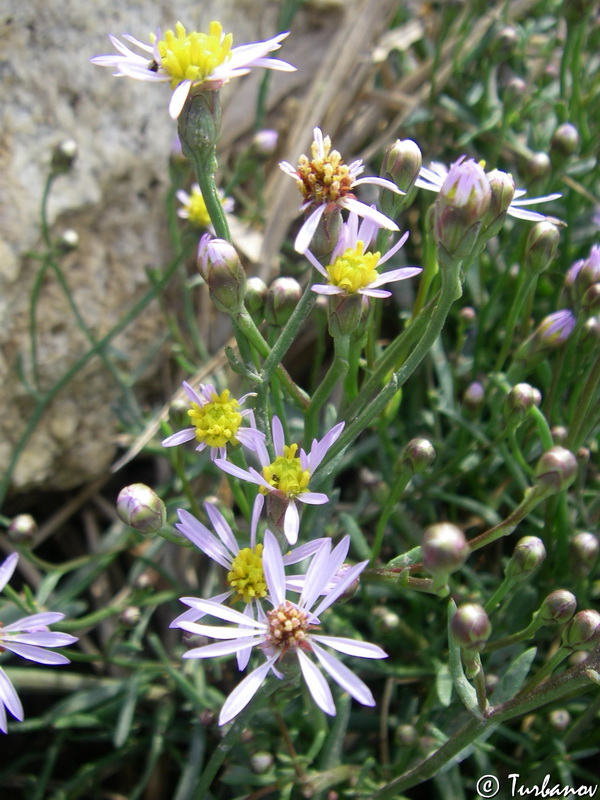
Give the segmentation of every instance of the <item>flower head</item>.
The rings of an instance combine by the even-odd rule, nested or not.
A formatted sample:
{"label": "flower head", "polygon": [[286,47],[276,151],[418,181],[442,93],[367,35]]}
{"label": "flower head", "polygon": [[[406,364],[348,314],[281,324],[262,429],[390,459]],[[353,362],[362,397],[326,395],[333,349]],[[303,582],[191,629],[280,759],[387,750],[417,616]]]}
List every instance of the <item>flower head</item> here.
{"label": "flower head", "polygon": [[[313,631],[320,626],[319,615],[334,603],[355,580],[366,566],[366,561],[351,567],[340,580],[335,579],[349,549],[349,537],[345,537],[332,551],[329,538],[323,542],[311,561],[298,602],[287,599],[284,561],[274,534],[266,530],[263,561],[271,610],[258,620],[207,600],[195,600],[197,608],[221,620],[234,623],[235,627],[205,625],[192,622],[179,623],[182,629],[222,641],[189,650],[183,658],[206,658],[248,651],[258,646],[263,652],[267,660],[247,676],[227,698],[220,713],[219,725],[230,721],[249,703],[271,671],[281,680],[284,676],[286,659],[295,658],[314,701],[327,714],[334,715],[336,710],[331,691],[322,673],[309,655],[314,656],[322,668],[355,699],[364,705],[375,705],[373,695],[363,681],[322,646],[350,655],[365,658],[384,658],[388,655],[377,645],[342,637],[327,636]],[[322,597],[324,585],[328,589]]]}
{"label": "flower head", "polygon": [[[63,619],[65,614],[53,612],[42,612],[25,617],[5,626],[0,626],[0,652],[7,650],[25,659],[44,664],[56,665],[70,663],[64,655],[44,649],[64,646],[74,643],[78,639],[70,634],[49,631],[48,626]],[[0,731],[7,733],[7,723],[6,710],[20,722],[24,719],[23,707],[13,686],[5,672],[0,667]],[[0,592],[13,574],[18,561],[18,554],[13,553],[0,566]]]}
{"label": "flower head", "polygon": [[393,182],[384,178],[376,177],[356,179],[364,170],[362,160],[357,160],[348,165],[345,164],[339,152],[331,149],[331,141],[329,136],[324,137],[320,128],[315,128],[311,152],[312,158],[302,155],[296,168],[288,162],[281,162],[279,166],[287,174],[294,178],[304,199],[300,210],[311,212],[298,233],[294,245],[297,252],[304,253],[310,244],[323,214],[331,213],[335,208],[345,208],[373,221],[379,226],[394,231],[399,230],[395,223],[376,209],[357,200],[352,191],[357,186],[363,183],[375,184],[404,195]]}
{"label": "flower head", "polygon": [[347,222],[342,227],[338,241],[331,255],[331,263],[324,268],[309,250],[304,253],[313,266],[328,280],[327,284],[315,284],[310,288],[317,293],[327,295],[347,295],[357,293],[366,296],[380,298],[390,296],[392,292],[378,288],[384,284],[409,278],[419,274],[422,270],[416,266],[392,270],[379,274],[378,268],[396,254],[407,240],[409,235],[407,231],[390,250],[382,257],[379,252],[365,252],[375,237],[379,226],[370,219],[365,217],[359,228],[357,212],[351,212]]}
{"label": "flower head", "polygon": [[295,443],[289,445],[285,444],[282,425],[278,417],[274,416],[272,422],[272,432],[276,459],[271,459],[263,442],[257,443],[256,451],[263,470],[260,473],[252,467],[246,470],[221,459],[214,460],[218,466],[233,476],[253,483],[259,486],[259,493],[281,502],[284,511],[276,516],[283,519],[283,530],[289,543],[294,545],[298,539],[299,525],[299,513],[297,502],[317,505],[329,502],[326,494],[309,491],[309,483],[312,475],[319,465],[327,452],[342,432],[345,423],[338,423],[320,441],[314,440],[308,454]]}
{"label": "flower head", "polygon": [[[551,201],[561,197],[560,192],[537,198],[522,199],[527,191],[523,189],[516,189],[514,193],[515,200],[510,203],[506,214],[516,218],[532,221],[546,220],[546,216],[537,212],[527,210],[524,206]],[[416,186],[436,193],[440,191],[449,173],[448,167],[438,162],[432,162],[429,167],[421,167],[420,175],[415,184]]]}
{"label": "flower head", "polygon": [[[211,227],[211,220],[202,193],[197,183],[192,186],[190,194],[183,189],[177,190],[176,197],[183,206],[177,210],[178,216],[184,219],[188,219],[194,226],[201,228]],[[219,191],[222,206],[225,212],[231,212],[233,209],[233,199],[225,197],[223,193]]]}
{"label": "flower head", "polygon": [[[225,460],[227,453],[227,445],[236,446],[240,443],[251,450],[256,450],[258,444],[264,440],[264,434],[256,429],[252,409],[241,410],[241,407],[248,398],[255,395],[249,392],[238,400],[230,396],[229,390],[224,390],[219,394],[212,384],[200,384],[200,391],[196,392],[186,381],[183,385],[192,407],[187,411],[193,425],[168,437],[161,444],[166,447],[175,446],[194,439],[198,440],[196,450],[200,452],[209,447],[213,461],[218,457]],[[250,418],[251,426],[242,425],[244,417]]]}
{"label": "flower head", "polygon": [[119,55],[104,55],[93,58],[91,63],[115,69],[115,76],[124,76],[147,81],[169,83],[173,92],[169,108],[170,115],[174,120],[178,117],[190,92],[218,89],[232,78],[247,74],[254,67],[263,67],[283,71],[294,71],[295,67],[284,61],[268,58],[269,54],[279,49],[281,41],[287,37],[289,32],[282,33],[268,40],[232,48],[233,39],[232,34],[224,35],[221,23],[212,21],[208,33],[192,31],[188,33],[179,21],[174,30],[167,30],[162,39],[160,34],[150,36],[150,44],[145,44],[127,33],[122,38],[143,52],[143,56],[131,49],[114,36],[108,36]]}

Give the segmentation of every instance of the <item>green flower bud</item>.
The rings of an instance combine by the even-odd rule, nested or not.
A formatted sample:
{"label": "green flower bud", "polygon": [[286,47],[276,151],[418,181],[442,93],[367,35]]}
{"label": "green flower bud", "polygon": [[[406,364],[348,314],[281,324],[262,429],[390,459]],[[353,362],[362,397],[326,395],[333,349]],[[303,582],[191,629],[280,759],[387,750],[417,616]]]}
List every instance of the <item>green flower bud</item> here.
{"label": "green flower bud", "polygon": [[406,464],[411,470],[415,474],[422,472],[432,464],[436,456],[436,451],[432,444],[428,440],[421,438],[416,438],[409,441],[404,450],[401,457],[402,463]]}
{"label": "green flower bud", "polygon": [[236,250],[230,243],[224,240],[213,238],[210,234],[206,234],[201,237],[198,251],[197,264],[199,271],[209,287],[211,297],[215,305],[219,310],[231,313],[238,311],[242,308],[246,289],[246,275]]}
{"label": "green flower bud", "polygon": [[452,620],[451,626],[454,637],[461,648],[471,653],[482,652],[492,632],[492,627],[487,614],[482,606],[472,603],[459,606]]}
{"label": "green flower bud", "polygon": [[343,220],[340,207],[334,206],[332,210],[326,210],[323,214],[319,222],[315,233],[310,245],[310,252],[322,263],[328,264],[331,255],[337,243],[342,227]]}
{"label": "green flower bud", "polygon": [[119,613],[119,621],[124,627],[131,628],[135,627],[139,622],[141,618],[141,609],[135,606],[127,606]]}
{"label": "green flower bud", "polygon": [[196,91],[192,89],[178,118],[178,133],[184,155],[193,163],[199,158],[204,162],[204,167],[212,173],[216,172],[217,167],[216,154],[216,145],[219,137],[221,122],[220,92],[207,90]]}
{"label": "green flower bud", "polygon": [[270,284],[266,298],[265,313],[265,319],[271,325],[278,327],[282,327],[287,323],[298,303],[302,295],[302,289],[299,283],[295,279],[288,277],[278,277]]}
{"label": "green flower bud", "polygon": [[544,453],[540,458],[536,467],[535,473],[538,483],[549,487],[558,492],[568,488],[573,482],[577,474],[578,468],[577,462],[575,456],[568,450],[559,446],[554,446]]}
{"label": "green flower bud", "polygon": [[431,526],[425,531],[421,543],[423,566],[430,575],[444,577],[458,570],[464,563],[469,554],[469,546],[466,538],[461,529],[450,523],[439,523]]}
{"label": "green flower bud", "polygon": [[526,579],[531,573],[541,565],[546,557],[546,552],[543,541],[537,537],[533,536],[526,536],[519,540],[507,565],[505,571],[506,578],[517,578],[520,580]]}
{"label": "green flower bud", "polygon": [[7,532],[9,537],[13,542],[20,543],[25,543],[32,542],[38,533],[38,526],[36,521],[32,515],[23,513],[14,517],[9,524]]}
{"label": "green flower bud", "polygon": [[63,254],[74,251],[78,248],[80,239],[79,238],[79,234],[74,229],[67,229],[62,232],[60,236],[55,242],[55,246],[58,251]]}
{"label": "green flower bud", "polygon": [[545,598],[536,616],[546,624],[556,623],[557,624],[563,624],[569,621],[574,615],[577,605],[577,601],[575,596],[569,591],[560,589],[552,592]]}
{"label": "green flower bud", "polygon": [[400,190],[407,193],[412,189],[422,167],[422,154],[417,144],[410,139],[404,140],[397,139],[395,143],[389,146],[385,152],[381,169],[381,176],[393,181]]}
{"label": "green flower bud", "polygon": [[77,157],[78,151],[77,142],[73,139],[66,139],[56,146],[52,154],[51,167],[53,172],[58,173],[66,172],[71,169]]}
{"label": "green flower bud", "polygon": [[266,298],[268,289],[266,284],[260,277],[254,276],[247,279],[244,300],[245,305],[248,312],[258,326],[264,319],[264,314]]}
{"label": "green flower bud", "polygon": [[534,406],[539,406],[541,401],[541,396],[539,390],[526,383],[519,383],[512,387],[505,400],[506,411],[506,415],[509,420],[522,420]]}
{"label": "green flower bud", "polygon": [[562,645],[567,648],[577,651],[582,650],[588,651],[593,649],[600,640],[600,613],[594,610],[588,609],[577,613],[568,624],[562,634]]}
{"label": "green flower bud", "polygon": [[377,606],[372,609],[372,613],[377,619],[380,626],[383,631],[388,633],[397,630],[400,625],[400,618],[398,614],[386,606]]}
{"label": "green flower bud", "polygon": [[548,716],[549,723],[553,729],[562,732],[568,728],[571,722],[571,717],[569,713],[566,709],[554,709]]}
{"label": "green flower bud", "polygon": [[524,166],[527,172],[532,179],[538,179],[545,178],[550,174],[551,168],[551,162],[547,153],[543,152],[539,152],[531,155]]}
{"label": "green flower bud", "polygon": [[514,198],[515,190],[515,185],[514,180],[511,175],[505,172],[496,169],[486,174],[489,184],[491,192],[490,205],[484,223],[484,229],[486,233],[486,237],[489,238],[497,233],[504,223],[510,205]]}
{"label": "green flower bud", "polygon": [[584,466],[590,462],[591,454],[589,448],[583,446],[577,449],[576,458],[579,465]]}
{"label": "green flower bud", "polygon": [[418,737],[418,731],[413,725],[405,724],[397,726],[395,733],[395,742],[401,747],[412,747],[416,744]]}
{"label": "green flower bud", "polygon": [[117,514],[123,522],[141,533],[148,534],[157,532],[163,527],[166,521],[166,509],[164,503],[152,489],[143,483],[137,483],[124,487],[120,492],[117,499]]}
{"label": "green flower bud", "polygon": [[583,324],[579,342],[585,352],[595,351],[600,340],[600,317],[589,317]]}
{"label": "green flower bud", "polygon": [[592,532],[580,532],[570,542],[570,553],[571,567],[574,574],[578,577],[585,577],[591,573],[596,564],[600,547],[597,537]]}
{"label": "green flower bud", "polygon": [[557,128],[552,136],[551,143],[552,150],[566,157],[573,155],[579,151],[580,145],[580,136],[576,127],[570,123],[563,123]]}
{"label": "green flower bud", "polygon": [[342,335],[350,335],[360,328],[362,318],[368,307],[368,303],[365,297],[358,293],[344,295],[333,295],[328,298],[328,323],[330,335],[334,337]]}
{"label": "green flower bud", "polygon": [[518,106],[527,93],[527,84],[522,78],[515,76],[508,81],[504,87],[503,98],[504,104],[510,108]]}
{"label": "green flower bud", "polygon": [[258,752],[251,755],[250,764],[252,771],[256,774],[263,774],[269,771],[272,767],[274,763],[274,759],[270,752]]}
{"label": "green flower bud", "polygon": [[557,253],[560,235],[557,227],[548,221],[540,221],[533,226],[529,233],[526,245],[525,258],[525,265],[528,270],[534,274],[540,274],[548,268],[554,259]]}
{"label": "green flower bud", "polygon": [[472,251],[491,202],[491,189],[483,168],[472,159],[465,161],[463,157],[452,165],[437,197],[434,209],[434,240],[451,257],[464,258]]}
{"label": "green flower bud", "polygon": [[566,441],[568,437],[568,429],[564,426],[554,426],[551,430],[552,437],[554,445],[563,445]]}
{"label": "green flower bud", "polygon": [[589,315],[593,315],[600,311],[600,281],[591,285],[585,292],[581,301],[581,306],[584,312]]}

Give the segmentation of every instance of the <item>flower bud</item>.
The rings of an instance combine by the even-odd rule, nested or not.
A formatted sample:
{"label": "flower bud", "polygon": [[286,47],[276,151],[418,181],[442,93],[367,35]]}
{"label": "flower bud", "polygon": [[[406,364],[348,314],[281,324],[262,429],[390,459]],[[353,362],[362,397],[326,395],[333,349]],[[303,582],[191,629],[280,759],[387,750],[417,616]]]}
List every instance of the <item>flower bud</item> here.
{"label": "flower bud", "polygon": [[462,157],[452,165],[437,197],[434,210],[434,237],[438,246],[442,248],[452,257],[466,257],[474,247],[482,222],[488,211],[491,199],[491,189],[483,168],[472,159],[466,160]]}
{"label": "flower bud", "polygon": [[566,441],[568,437],[568,429],[564,426],[554,426],[551,430],[552,439],[555,445],[563,445]]}
{"label": "flower bud", "polygon": [[570,551],[571,567],[574,574],[578,577],[584,577],[590,574],[596,563],[600,547],[598,540],[595,535],[590,532],[583,532],[577,534],[570,542]]}
{"label": "flower bud", "polygon": [[119,620],[122,625],[128,628],[133,628],[138,624],[141,618],[141,609],[135,606],[127,606],[119,613]]}
{"label": "flower bud", "polygon": [[591,351],[595,351],[600,340],[600,318],[596,316],[589,318],[583,323],[579,343],[585,352]]}
{"label": "flower bud", "polygon": [[584,312],[588,315],[593,315],[600,311],[600,282],[596,282],[588,287],[584,294],[581,301],[581,306]]}
{"label": "flower bud", "polygon": [[125,487],[120,492],[117,499],[117,514],[123,522],[141,533],[148,534],[158,532],[166,522],[166,509],[164,503],[152,489],[143,483],[136,483]]}
{"label": "flower bud", "polygon": [[582,446],[577,449],[576,457],[577,461],[580,466],[584,466],[589,463],[591,457],[591,453],[588,447]]}
{"label": "flower bud", "polygon": [[515,190],[515,185],[514,180],[510,174],[496,169],[486,174],[489,184],[491,192],[490,204],[484,224],[484,228],[486,232],[486,237],[490,238],[498,232],[504,223],[509,207],[514,198]]}
{"label": "flower bud", "polygon": [[480,381],[475,381],[468,385],[463,396],[463,403],[467,409],[473,413],[477,412],[481,407],[484,401],[485,395],[485,390],[483,385]]}
{"label": "flower bud", "polygon": [[208,169],[215,173],[217,168],[215,151],[220,132],[221,120],[220,92],[216,90],[196,89],[193,85],[178,119],[178,133],[184,155],[193,163],[200,158]]}
{"label": "flower bud", "polygon": [[527,578],[534,570],[542,564],[546,556],[546,551],[543,541],[537,537],[533,536],[525,536],[519,540],[507,565],[505,571],[506,578],[517,578],[520,580]]}
{"label": "flower bud", "polygon": [[63,141],[55,147],[52,156],[51,165],[53,172],[60,173],[70,170],[74,163],[77,157],[78,149],[77,142],[71,138]]}
{"label": "flower bud", "polygon": [[257,155],[266,159],[273,155],[276,152],[279,135],[277,131],[273,129],[263,129],[255,133],[252,140],[252,151]]}
{"label": "flower bud", "polygon": [[571,722],[571,717],[569,713],[566,709],[554,709],[548,716],[549,723],[553,729],[559,732],[565,731],[569,726]]}
{"label": "flower bud", "polygon": [[504,88],[503,99],[504,103],[507,107],[512,108],[520,103],[520,101],[527,95],[527,84],[522,78],[515,76],[509,80]]}
{"label": "flower bud", "polygon": [[200,272],[209,287],[212,300],[219,310],[227,312],[235,312],[241,309],[243,304],[246,286],[246,275],[236,250],[230,243],[224,240],[212,238],[210,234],[206,234],[201,237],[198,252],[197,265]]}
{"label": "flower bud", "polygon": [[457,570],[462,566],[469,554],[469,546],[465,536],[461,529],[450,523],[439,523],[431,526],[425,531],[421,543],[423,566],[428,573],[434,576],[447,576]]}
{"label": "flower bud", "polygon": [[551,162],[547,153],[543,152],[539,152],[531,155],[525,165],[527,172],[532,179],[539,179],[547,177],[550,173],[551,169]]}
{"label": "flower bud", "polygon": [[36,521],[32,515],[23,513],[14,517],[9,524],[7,532],[10,539],[16,543],[25,543],[32,542],[38,531],[38,526]]}
{"label": "flower bud", "polygon": [[557,492],[561,491],[567,488],[572,484],[576,477],[578,469],[576,458],[569,450],[559,446],[554,446],[544,453],[540,458],[536,466],[535,475],[539,484],[546,486]]}
{"label": "flower bud", "polygon": [[403,140],[397,139],[395,143],[389,146],[385,152],[381,169],[381,176],[393,181],[400,190],[406,193],[410,191],[419,175],[422,164],[422,154],[417,144],[409,139]]}
{"label": "flower bud", "polygon": [[559,347],[568,339],[575,327],[576,321],[574,316],[571,311],[567,309],[563,309],[546,316],[542,321],[536,330],[533,336],[534,341],[541,347],[552,349]]}
{"label": "flower bud", "polygon": [[334,206],[332,210],[326,210],[322,215],[310,244],[310,249],[313,255],[322,263],[329,263],[329,259],[338,241],[342,226],[343,221],[340,207]]}
{"label": "flower bud", "polygon": [[576,597],[569,591],[563,589],[559,589],[552,592],[545,598],[536,616],[546,624],[556,623],[557,624],[563,624],[569,621],[574,615],[577,605]]}
{"label": "flower bud", "polygon": [[395,740],[398,745],[402,747],[413,747],[417,741],[418,735],[417,729],[413,725],[405,724],[397,726],[395,733]]}
{"label": "flower bud", "polygon": [[496,31],[493,37],[492,44],[493,50],[503,59],[511,55],[517,48],[519,44],[519,38],[517,32],[514,27],[506,25]]}
{"label": "flower bud", "polygon": [[461,648],[471,652],[481,652],[490,636],[492,631],[492,627],[487,614],[482,606],[473,603],[463,605],[458,608],[452,620],[451,626],[454,637]]}
{"label": "flower bud", "polygon": [[526,383],[519,383],[512,387],[506,398],[505,403],[507,411],[507,417],[512,420],[517,419],[522,420],[534,406],[539,406],[541,401],[541,396],[539,390]]}
{"label": "flower bud", "polygon": [[477,316],[476,312],[474,308],[470,306],[465,306],[460,309],[459,316],[463,324],[469,324],[475,321]]}
{"label": "flower bud", "polygon": [[66,229],[61,233],[60,237],[56,240],[55,245],[56,248],[60,253],[65,254],[73,251],[77,249],[79,245],[79,234],[74,229]]}
{"label": "flower bud", "polygon": [[563,123],[557,128],[552,136],[551,143],[552,150],[565,157],[573,155],[579,151],[580,145],[580,136],[576,127],[570,123]]}
{"label": "flower bud", "polygon": [[265,318],[268,323],[273,326],[282,327],[287,323],[298,303],[302,295],[302,289],[299,283],[295,279],[288,277],[278,277],[270,284],[266,298],[265,313]]}
{"label": "flower bud", "polygon": [[257,326],[263,321],[267,292],[268,291],[266,283],[260,278],[255,275],[247,279],[244,300],[245,307]]}
{"label": "flower bud", "polygon": [[411,470],[415,474],[422,472],[432,464],[436,456],[436,452],[431,442],[423,438],[416,438],[409,441],[404,450],[401,457],[402,463],[406,464]]}
{"label": "flower bud", "polygon": [[591,248],[589,257],[583,260],[577,279],[581,281],[584,287],[587,287],[600,281],[600,245],[595,245]]}
{"label": "flower bud", "polygon": [[525,258],[525,265],[528,270],[534,274],[539,275],[548,268],[556,256],[560,236],[558,228],[548,221],[540,221],[533,226],[529,233],[526,245]]}
{"label": "flower bud", "polygon": [[270,770],[274,763],[273,756],[268,752],[258,752],[251,755],[250,764],[252,771],[256,774],[264,774]]}
{"label": "flower bud", "polygon": [[598,641],[600,641],[600,613],[594,610],[588,609],[577,613],[568,624],[562,634],[562,645],[573,650],[583,650],[587,651],[592,650]]}
{"label": "flower bud", "polygon": [[398,629],[401,623],[399,615],[394,611],[385,606],[377,606],[372,609],[373,615],[377,618],[382,630],[389,633]]}

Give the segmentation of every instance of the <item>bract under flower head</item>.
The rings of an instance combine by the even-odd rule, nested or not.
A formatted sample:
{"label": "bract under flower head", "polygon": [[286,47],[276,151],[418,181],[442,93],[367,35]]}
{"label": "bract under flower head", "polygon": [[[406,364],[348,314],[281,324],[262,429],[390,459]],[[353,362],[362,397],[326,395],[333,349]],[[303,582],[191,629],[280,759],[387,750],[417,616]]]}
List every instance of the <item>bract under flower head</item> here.
{"label": "bract under flower head", "polygon": [[[515,198],[508,207],[507,214],[513,217],[530,221],[541,221],[546,219],[546,215],[527,210],[524,206],[551,201],[561,197],[560,192],[537,198],[522,199],[527,191],[523,189],[516,189],[514,193]],[[428,167],[421,167],[419,179],[415,182],[416,186],[436,193],[440,191],[449,173],[448,167],[438,162],[432,162]]]}
{"label": "bract under flower head", "polygon": [[371,691],[356,675],[322,646],[353,656],[376,659],[388,657],[386,653],[376,645],[347,638],[322,635],[316,631],[320,624],[319,615],[333,604],[356,580],[366,565],[366,561],[349,568],[341,578],[338,573],[348,551],[350,541],[348,535],[332,550],[329,538],[322,542],[307,571],[298,603],[286,597],[286,578],[284,561],[274,534],[266,530],[263,563],[272,609],[259,620],[210,601],[196,600],[197,608],[218,619],[233,623],[235,627],[205,625],[192,622],[180,622],[179,628],[221,641],[187,651],[183,658],[203,658],[249,652],[255,647],[261,648],[267,661],[249,674],[228,697],[221,711],[218,724],[224,724],[232,719],[251,701],[270,671],[281,680],[285,675],[277,667],[283,668],[285,657],[296,658],[303,677],[316,704],[327,714],[334,715],[336,711],[331,691],[322,673],[308,655],[314,656],[322,668],[346,691],[361,704],[371,706],[376,704]]}
{"label": "bract under flower head", "polygon": [[398,252],[409,236],[407,231],[382,258],[379,252],[373,253],[365,252],[375,237],[378,227],[371,219],[365,218],[359,227],[357,213],[351,212],[347,222],[342,227],[339,238],[331,257],[331,263],[324,268],[309,250],[304,253],[311,263],[328,281],[326,285],[316,284],[311,287],[316,293],[328,295],[347,295],[356,293],[367,296],[380,298],[390,296],[391,292],[378,288],[384,284],[406,279],[419,274],[422,270],[417,267],[409,267],[392,270],[379,274],[378,268]]}
{"label": "bract under flower head", "polygon": [[151,36],[151,44],[146,44],[127,34],[122,37],[145,54],[140,55],[113,36],[108,36],[120,55],[104,55],[93,58],[91,63],[116,69],[115,76],[126,76],[141,80],[170,83],[173,93],[168,112],[174,120],[178,117],[191,91],[216,90],[232,78],[247,74],[254,66],[284,71],[294,71],[295,67],[286,62],[268,57],[270,53],[279,49],[281,41],[288,36],[289,32],[282,33],[268,40],[232,48],[232,34],[224,34],[220,23],[212,21],[208,33],[192,31],[188,33],[180,21],[176,24],[175,31],[167,30],[163,38],[160,33]]}
{"label": "bract under flower head", "polygon": [[[54,665],[70,663],[69,659],[61,654],[45,649],[66,646],[77,641],[77,638],[69,634],[49,631],[48,626],[63,619],[65,614],[53,612],[42,612],[25,617],[0,628],[0,652],[7,650],[25,659],[43,664]],[[24,719],[23,707],[13,686],[5,672],[0,667],[0,731],[7,733],[7,723],[6,710],[20,722]],[[18,554],[13,553],[0,564],[0,592],[13,574],[18,561]]]}
{"label": "bract under flower head", "polygon": [[[241,444],[251,450],[256,450],[257,443],[264,441],[264,435],[255,426],[253,411],[250,409],[240,410],[240,408],[249,397],[254,397],[255,393],[248,393],[238,400],[230,396],[229,390],[224,390],[219,394],[212,384],[200,384],[200,391],[196,392],[186,381],[182,383],[192,406],[187,412],[193,425],[166,438],[161,444],[166,447],[175,446],[196,439],[199,443],[195,449],[200,452],[209,447],[213,461],[218,456],[223,459],[227,457],[227,445],[234,446]],[[250,426],[243,426],[243,420],[246,416],[250,419]]]}
{"label": "bract under flower head", "polygon": [[259,494],[275,496],[283,503],[283,530],[290,544],[296,544],[299,530],[299,511],[296,503],[321,504],[328,502],[328,497],[323,493],[316,493],[309,490],[310,479],[327,452],[342,432],[345,423],[338,423],[320,441],[314,440],[308,454],[296,444],[286,446],[281,421],[274,415],[272,422],[272,431],[276,459],[272,461],[263,442],[255,448],[262,468],[262,473],[251,467],[247,470],[217,458],[215,464],[233,476],[260,486]]}
{"label": "bract under flower head", "polygon": [[[178,216],[184,219],[188,219],[194,226],[201,228],[211,227],[211,220],[202,194],[198,184],[194,184],[189,193],[182,189],[177,191],[176,196],[182,206],[177,212]],[[230,198],[226,198],[221,190],[219,193],[222,205],[225,212],[231,212],[233,209],[233,200]]]}
{"label": "bract under flower head", "polygon": [[379,226],[396,232],[398,228],[394,222],[373,207],[358,201],[353,193],[353,189],[362,183],[375,184],[400,194],[405,194],[391,181],[378,177],[356,179],[364,170],[362,160],[356,160],[349,165],[345,164],[339,152],[331,149],[331,140],[329,136],[324,137],[320,128],[314,128],[314,140],[311,146],[311,158],[305,155],[301,156],[296,167],[285,161],[279,164],[281,169],[296,180],[297,185],[304,199],[301,210],[311,212],[299,231],[294,245],[297,252],[304,253],[310,244],[323,214],[330,213],[337,207],[347,209],[373,221]]}

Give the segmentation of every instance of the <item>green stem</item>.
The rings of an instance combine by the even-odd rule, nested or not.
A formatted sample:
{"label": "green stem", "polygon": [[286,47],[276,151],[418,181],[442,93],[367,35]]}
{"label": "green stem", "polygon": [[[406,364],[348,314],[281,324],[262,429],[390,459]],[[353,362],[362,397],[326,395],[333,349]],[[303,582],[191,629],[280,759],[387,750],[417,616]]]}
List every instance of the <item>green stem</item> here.
{"label": "green stem", "polygon": [[349,344],[350,339],[349,335],[341,335],[334,338],[335,350],[334,359],[325,377],[313,395],[305,419],[305,443],[310,443],[318,434],[319,413],[336,385],[347,373],[349,364],[348,360]]}
{"label": "green stem", "polygon": [[565,447],[573,452],[577,450],[585,440],[589,427],[590,411],[600,380],[600,358],[598,358],[589,374],[585,383],[576,408],[572,417],[573,423],[569,429],[569,433]]}
{"label": "green stem", "polygon": [[293,342],[298,332],[310,313],[316,300],[316,294],[311,290],[310,279],[299,302],[288,321],[280,333],[263,365],[261,376],[264,381],[269,381],[271,376],[275,370],[280,364],[285,354]]}
{"label": "green stem", "polygon": [[385,505],[381,513],[377,526],[374,541],[371,550],[371,555],[370,566],[373,566],[379,556],[383,542],[383,537],[387,523],[394,511],[399,499],[409,482],[411,477],[411,471],[402,467],[391,488]]}
{"label": "green stem", "polygon": [[520,274],[518,283],[512,304],[509,313],[504,334],[503,343],[494,368],[495,373],[500,371],[507,357],[511,347],[519,313],[524,303],[537,279],[537,275],[531,273],[523,270]]}

